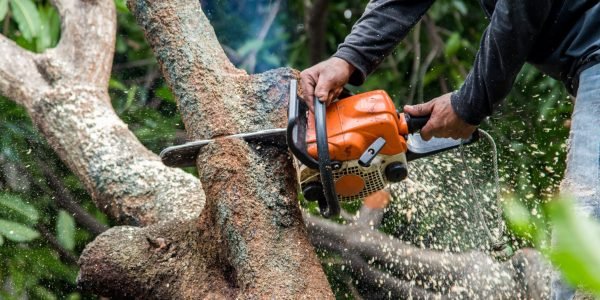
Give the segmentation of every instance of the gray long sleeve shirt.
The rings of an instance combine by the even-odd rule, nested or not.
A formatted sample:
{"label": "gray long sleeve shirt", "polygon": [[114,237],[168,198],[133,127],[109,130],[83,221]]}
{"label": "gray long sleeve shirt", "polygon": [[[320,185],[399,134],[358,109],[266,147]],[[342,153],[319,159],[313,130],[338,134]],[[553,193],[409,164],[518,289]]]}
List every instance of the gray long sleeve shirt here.
{"label": "gray long sleeve shirt", "polygon": [[[484,33],[474,64],[463,85],[452,94],[451,101],[454,110],[462,119],[475,126],[492,113],[495,108],[508,94],[520,70],[525,62],[529,62],[548,75],[562,81],[570,92],[575,95],[577,91],[579,73],[588,67],[600,62],[600,0],[480,0],[482,8],[491,20]],[[365,79],[396,46],[436,0],[372,0],[334,56],[344,59],[357,68],[350,78],[350,84],[361,85]]]}

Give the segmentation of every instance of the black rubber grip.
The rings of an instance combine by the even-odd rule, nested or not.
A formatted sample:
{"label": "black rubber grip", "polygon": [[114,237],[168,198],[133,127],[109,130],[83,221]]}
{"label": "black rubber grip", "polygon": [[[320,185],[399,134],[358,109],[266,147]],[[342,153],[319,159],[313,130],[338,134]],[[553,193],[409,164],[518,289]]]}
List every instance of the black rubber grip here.
{"label": "black rubber grip", "polygon": [[418,131],[424,127],[429,120],[430,119],[430,115],[417,117],[412,116],[406,113],[404,114],[407,124],[409,133],[414,133]]}
{"label": "black rubber grip", "polygon": [[317,143],[318,161],[321,181],[325,198],[325,203],[320,203],[320,211],[323,217],[328,218],[339,215],[340,207],[334,187],[334,183],[328,145],[326,123],[326,104],[322,102],[316,96],[314,100],[316,136]]}
{"label": "black rubber grip", "polygon": [[307,120],[306,113],[308,109],[306,105],[303,101],[299,101],[299,97],[297,95],[297,80],[291,80],[290,83],[288,110],[288,121],[286,137],[288,147],[294,156],[303,164],[312,169],[318,169],[318,162],[313,158],[308,155],[307,150],[306,140]]}

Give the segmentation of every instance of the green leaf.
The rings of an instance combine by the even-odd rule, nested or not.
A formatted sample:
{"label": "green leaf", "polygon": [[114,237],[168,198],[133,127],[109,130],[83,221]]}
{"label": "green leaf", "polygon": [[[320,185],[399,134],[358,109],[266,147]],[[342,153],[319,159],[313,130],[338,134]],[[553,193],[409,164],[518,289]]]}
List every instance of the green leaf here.
{"label": "green leaf", "polygon": [[513,231],[519,235],[524,236],[532,237],[533,232],[531,226],[531,216],[529,212],[526,207],[514,199],[509,199],[504,202],[504,209],[508,224],[512,231]]}
{"label": "green leaf", "polygon": [[129,11],[128,6],[127,8],[126,1],[124,0],[114,0],[115,4],[117,11],[117,12],[122,13],[128,13]]}
{"label": "green leaf", "polygon": [[456,0],[452,2],[452,5],[459,11],[461,15],[466,15],[468,12],[468,10],[464,2],[459,0]]}
{"label": "green leaf", "polygon": [[40,17],[37,8],[32,0],[12,0],[10,1],[13,16],[18,25],[19,29],[24,37],[27,41],[32,41],[33,38],[37,37],[40,31],[41,26],[40,21]]}
{"label": "green leaf", "polygon": [[73,250],[75,247],[75,222],[72,216],[64,210],[60,210],[58,216],[57,225],[56,223],[57,238],[62,246],[69,250]]}
{"label": "green leaf", "polygon": [[51,291],[42,286],[38,285],[31,289],[31,293],[34,295],[36,299],[47,300],[53,300],[57,299],[56,295]]}
{"label": "green leaf", "polygon": [[1,234],[0,236],[0,245],[1,247],[4,243],[4,238]]}
{"label": "green leaf", "polygon": [[2,21],[5,17],[8,11],[8,0],[0,0],[0,21]]}
{"label": "green leaf", "polygon": [[444,53],[446,57],[451,57],[455,55],[458,51],[460,47],[461,41],[460,34],[458,33],[453,33],[448,39],[446,42],[446,46],[444,50]]}
{"label": "green leaf", "polygon": [[8,239],[15,242],[28,242],[33,240],[39,237],[39,233],[33,229],[24,225],[14,222],[2,219],[0,219],[0,234],[4,235]]}
{"label": "green leaf", "polygon": [[115,79],[111,78],[109,81],[109,88],[114,89],[121,91],[126,91],[127,89],[125,85],[119,81]]}
{"label": "green leaf", "polygon": [[0,208],[4,214],[12,215],[13,214],[17,214],[23,217],[30,224],[36,224],[39,218],[39,214],[35,207],[27,203],[22,199],[16,195],[4,194],[0,194]]}
{"label": "green leaf", "polygon": [[550,253],[550,257],[553,263],[560,268],[566,279],[573,284],[580,286],[599,295],[600,295],[600,250],[600,240],[592,237],[600,237],[600,225],[587,218],[576,213],[569,199],[559,199],[548,204],[548,211],[554,225],[554,230],[555,244]]}
{"label": "green leaf", "polygon": [[38,37],[36,40],[36,48],[37,52],[42,52],[46,49],[55,46],[58,41],[60,29],[60,20],[56,11],[53,7],[49,6],[47,7],[42,7],[38,10],[40,17],[40,32]]}
{"label": "green leaf", "polygon": [[162,85],[161,87],[155,90],[155,95],[160,98],[168,102],[175,103],[175,101],[173,95],[170,90],[166,85]]}

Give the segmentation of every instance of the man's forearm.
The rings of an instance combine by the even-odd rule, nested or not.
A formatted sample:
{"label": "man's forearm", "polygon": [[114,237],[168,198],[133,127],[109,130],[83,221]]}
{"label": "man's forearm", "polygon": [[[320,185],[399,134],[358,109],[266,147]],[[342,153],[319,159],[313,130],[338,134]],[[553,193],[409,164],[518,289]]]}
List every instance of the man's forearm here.
{"label": "man's forearm", "polygon": [[341,58],[352,64],[356,69],[349,80],[352,85],[359,85],[363,83],[366,76],[370,74],[407,34],[410,30],[420,19],[429,8],[435,0],[371,0],[361,18],[355,24],[343,43],[339,45],[338,50],[333,56]]}
{"label": "man's forearm", "polygon": [[530,53],[532,46],[550,11],[554,2],[553,0],[498,0],[489,25],[483,35],[480,47],[473,66],[462,87],[452,95],[451,102],[455,113],[466,122],[472,125],[478,125],[486,117],[492,114],[494,110],[509,93],[518,74]]}

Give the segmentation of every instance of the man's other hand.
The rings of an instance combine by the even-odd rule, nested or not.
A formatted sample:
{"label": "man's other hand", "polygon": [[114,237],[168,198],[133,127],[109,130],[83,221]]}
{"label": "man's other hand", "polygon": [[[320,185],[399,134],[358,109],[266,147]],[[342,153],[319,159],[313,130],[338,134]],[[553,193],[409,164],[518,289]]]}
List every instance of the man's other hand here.
{"label": "man's other hand", "polygon": [[336,57],[332,57],[301,72],[300,77],[305,101],[311,111],[313,111],[313,97],[317,96],[320,100],[328,105],[340,94],[344,86],[348,81],[351,75],[354,71],[354,66],[342,59]]}
{"label": "man's other hand", "polygon": [[420,132],[422,138],[427,141],[434,137],[460,139],[458,138],[466,139],[470,137],[477,127],[469,124],[464,121],[456,114],[451,105],[451,93],[448,93],[432,100],[426,103],[412,106],[404,106],[404,112],[412,116],[424,116],[431,115],[430,119]]}

